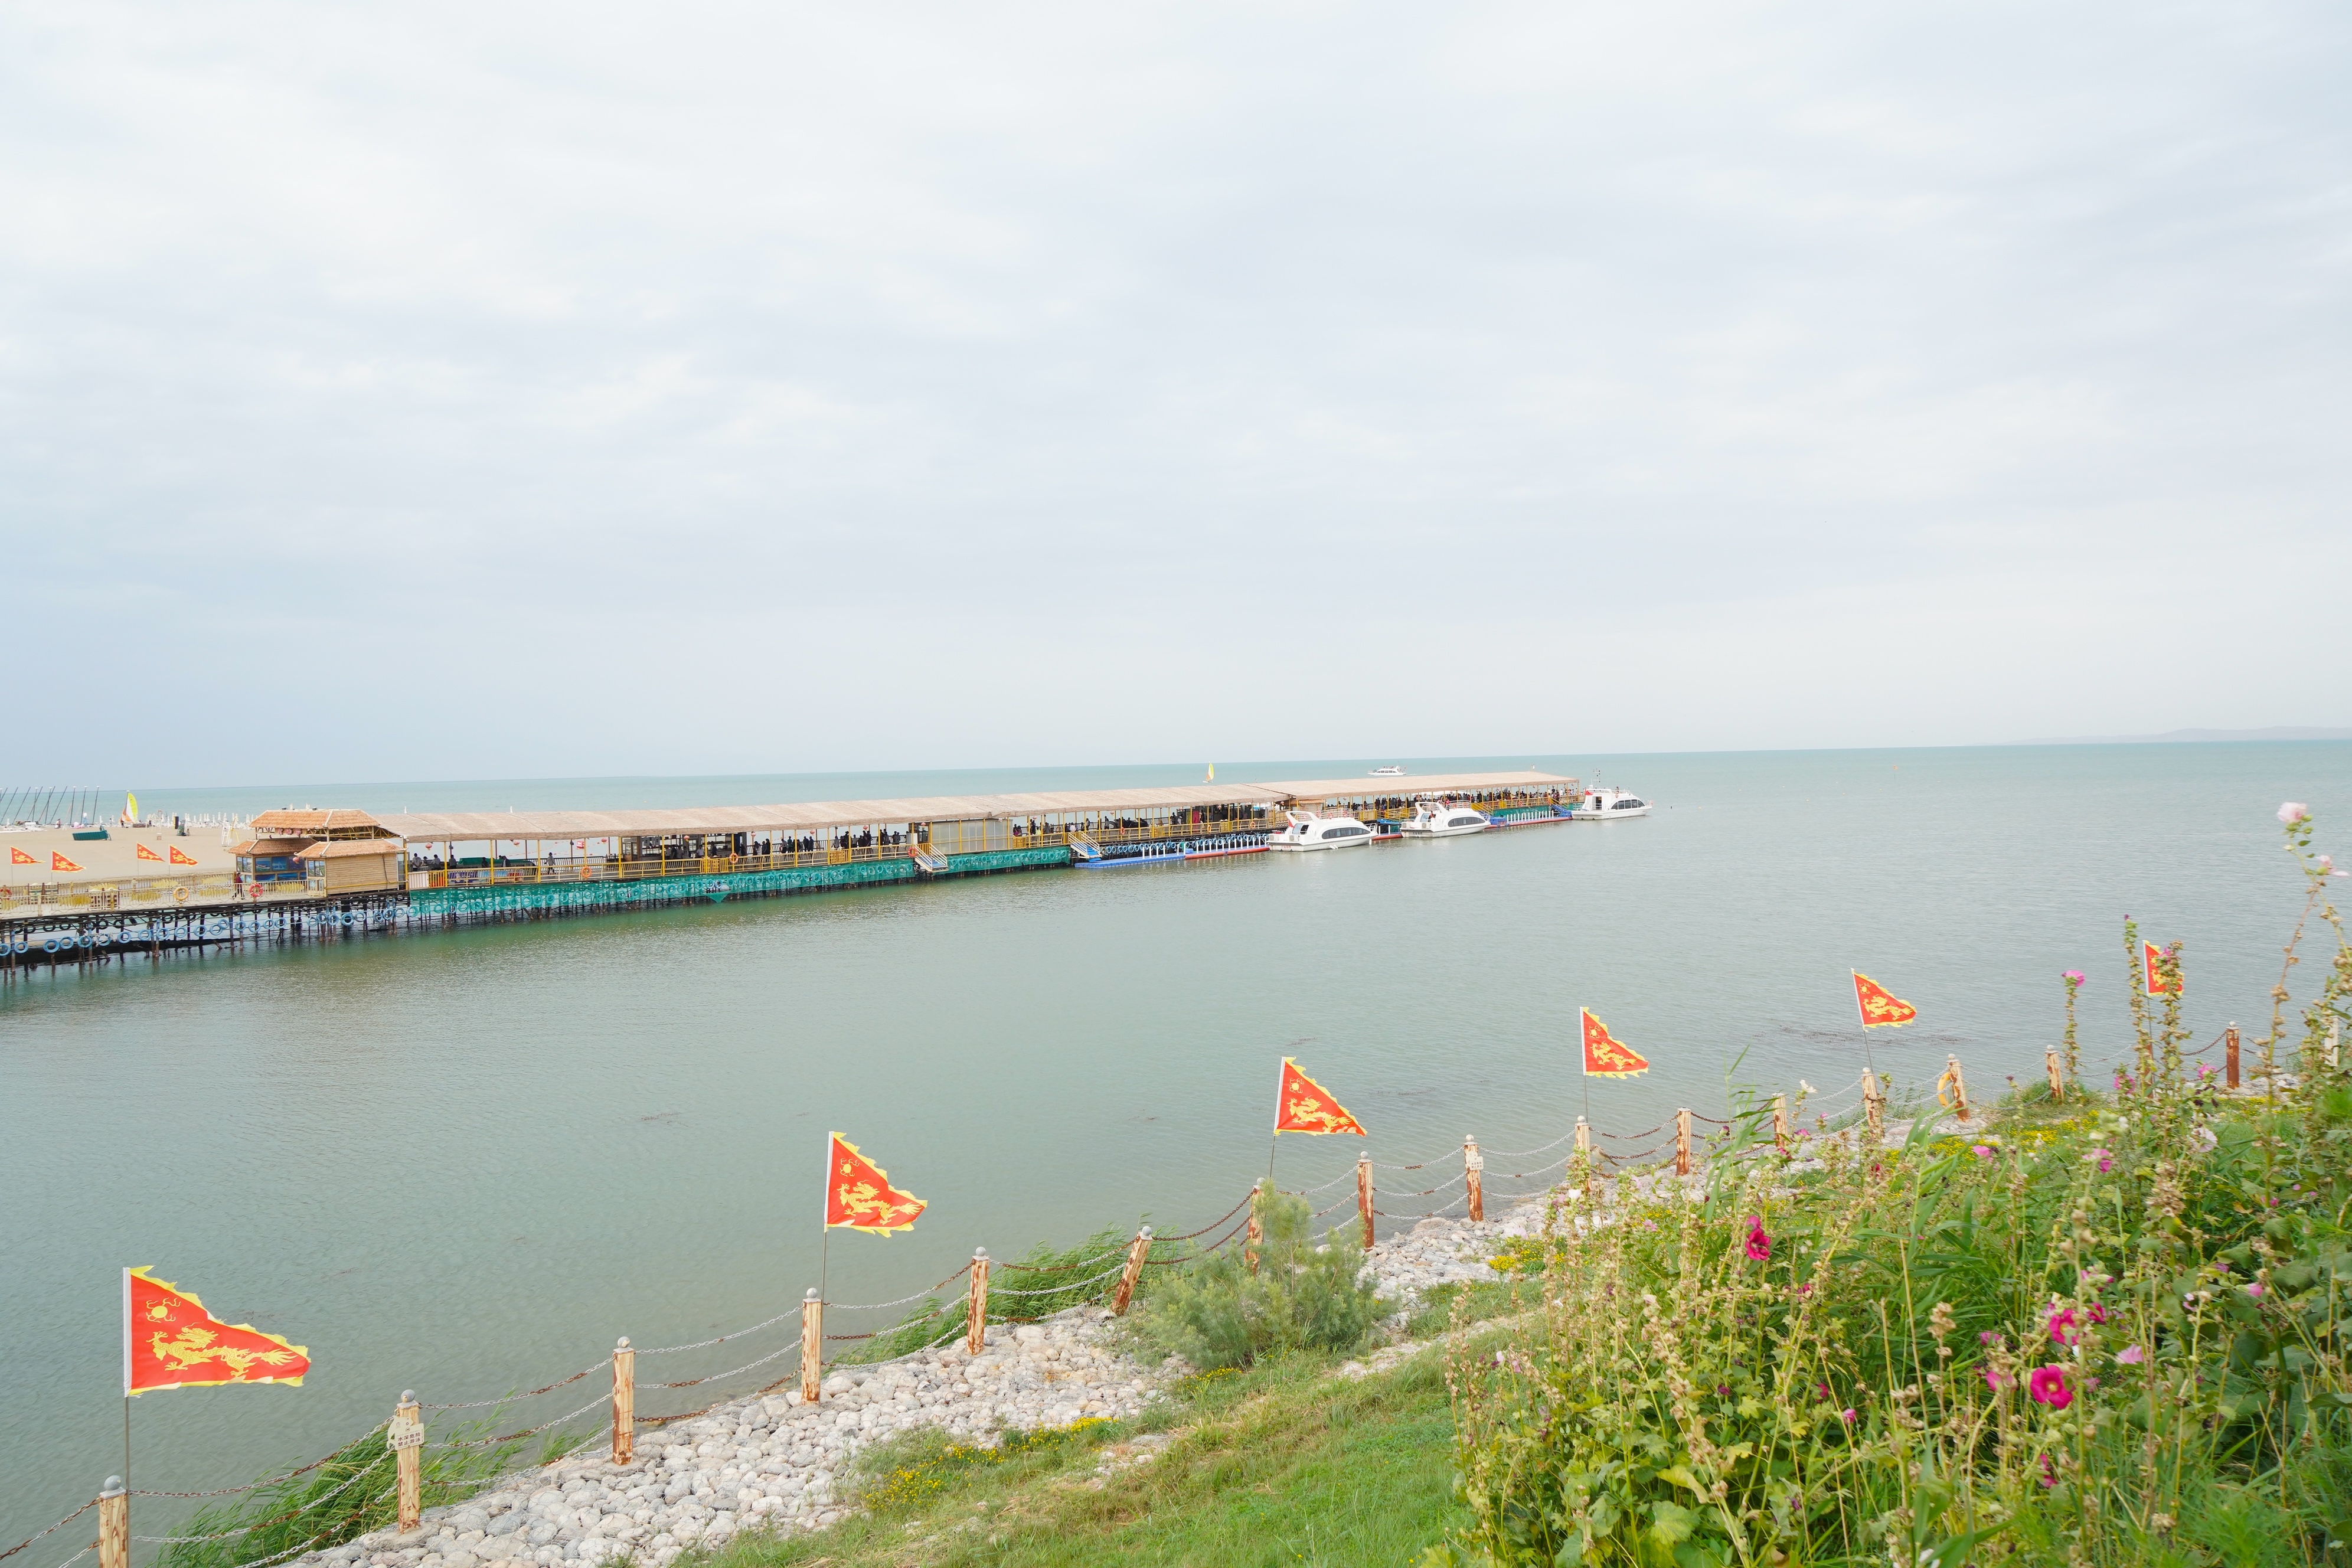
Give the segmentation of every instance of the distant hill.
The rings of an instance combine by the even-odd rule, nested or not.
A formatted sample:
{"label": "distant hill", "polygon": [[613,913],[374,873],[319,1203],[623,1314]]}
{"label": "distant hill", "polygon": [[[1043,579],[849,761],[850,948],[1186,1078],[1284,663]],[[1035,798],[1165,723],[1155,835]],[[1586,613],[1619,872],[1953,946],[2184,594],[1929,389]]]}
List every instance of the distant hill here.
{"label": "distant hill", "polygon": [[2352,740],[2352,728],[2275,726],[2267,728],[2245,730],[2183,729],[2158,734],[2059,737],[2036,738],[2022,743],[2032,744],[2162,743],[2276,741],[2331,741]]}

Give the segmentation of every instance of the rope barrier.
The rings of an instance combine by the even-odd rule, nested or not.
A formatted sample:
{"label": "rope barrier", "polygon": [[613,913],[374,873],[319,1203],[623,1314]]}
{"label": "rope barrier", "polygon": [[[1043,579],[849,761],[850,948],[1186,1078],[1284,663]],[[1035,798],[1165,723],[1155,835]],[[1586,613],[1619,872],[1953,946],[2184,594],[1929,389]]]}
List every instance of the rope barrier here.
{"label": "rope barrier", "polygon": [[1295,1190],[1289,1194],[1305,1196],[1318,1194],[1352,1178],[1354,1173],[1351,1170],[1343,1173],[1330,1181],[1313,1187]]}
{"label": "rope barrier", "polygon": [[15,1555],[89,1511],[97,1506],[97,1500],[92,1500],[61,1520],[4,1552],[0,1552],[0,1561]]}
{"label": "rope barrier", "polygon": [[[434,1446],[440,1450],[487,1447],[539,1435],[608,1403],[609,1395],[600,1394],[597,1398],[572,1412],[536,1427],[502,1436],[475,1439],[448,1439]],[[655,1386],[687,1386],[664,1384]]]}
{"label": "rope barrier", "polygon": [[[288,1511],[272,1519],[214,1534],[163,1538],[133,1536],[132,1540],[150,1544],[175,1544],[235,1539],[298,1517],[339,1495],[378,1467],[390,1453],[386,1451],[353,1469],[353,1473],[320,1498],[305,1500]],[[383,1429],[385,1424],[380,1424],[362,1437]]]}
{"label": "rope barrier", "polygon": [[1532,1150],[1510,1152],[1503,1151],[1481,1151],[1495,1158],[1514,1159],[1548,1152],[1574,1137],[1573,1129],[1551,1142]]}
{"label": "rope barrier", "polygon": [[62,1563],[58,1565],[58,1568],[70,1568],[96,1549],[95,1545],[82,1549],[72,1557],[68,1559]]}
{"label": "rope barrier", "polygon": [[1627,1135],[1621,1135],[1606,1131],[1599,1131],[1599,1136],[1609,1141],[1620,1142],[1632,1142],[1666,1130],[1668,1123],[1661,1123],[1656,1126],[1641,1133]]}
{"label": "rope barrier", "polygon": [[1246,1194],[1224,1215],[1194,1232],[1178,1236],[1158,1238],[1171,1242],[1189,1240],[1214,1229],[1237,1214],[1251,1202],[1255,1194],[1255,1188],[1251,1193]]}
{"label": "rope barrier", "polygon": [[[569,1385],[611,1364],[608,1361],[600,1361],[558,1382],[528,1392],[488,1400],[454,1404],[428,1404],[422,1406],[424,1411],[437,1412],[489,1407],[507,1404],[516,1400],[538,1396]],[[154,1494],[159,1495],[215,1495],[211,1494]]]}
{"label": "rope barrier", "polygon": [[1077,1289],[1120,1273],[1124,1267],[1124,1262],[1087,1279],[1061,1285],[1053,1285],[1032,1289],[1005,1289],[1000,1291],[992,1287],[991,1295],[1023,1297],[1051,1295]]}
{"label": "rope barrier", "polygon": [[1032,1265],[1015,1262],[992,1262],[992,1270],[1016,1270],[1036,1273],[1068,1272],[1086,1267],[1108,1258],[1124,1256],[1125,1247],[1110,1249],[1074,1263],[1055,1265]]}
{"label": "rope barrier", "polygon": [[839,1304],[828,1301],[824,1303],[827,1310],[875,1310],[904,1306],[935,1294],[958,1278],[967,1273],[967,1268],[960,1268],[931,1288],[892,1301],[872,1304]]}
{"label": "rope barrier", "polygon": [[655,1384],[649,1386],[662,1388],[687,1388],[730,1377],[766,1363],[800,1348],[799,1342],[795,1340],[770,1353],[730,1371],[711,1373],[699,1378],[677,1382]]}
{"label": "rope barrier", "polygon": [[681,1345],[638,1350],[639,1356],[649,1356],[705,1348],[754,1333],[797,1314],[800,1309],[797,1305],[760,1323],[708,1340]]}

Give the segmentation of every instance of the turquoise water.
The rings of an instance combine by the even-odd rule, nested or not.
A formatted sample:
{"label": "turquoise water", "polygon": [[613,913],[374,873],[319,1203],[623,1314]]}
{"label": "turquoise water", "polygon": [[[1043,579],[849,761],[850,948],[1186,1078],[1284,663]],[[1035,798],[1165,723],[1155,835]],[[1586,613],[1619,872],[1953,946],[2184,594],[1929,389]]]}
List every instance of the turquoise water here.
{"label": "turquoise water", "polygon": [[[539,1385],[597,1362],[622,1333],[646,1346],[699,1339],[786,1310],[818,1277],[818,1170],[827,1129],[841,1129],[932,1207],[909,1236],[835,1238],[829,1297],[878,1302],[931,1284],[985,1246],[1000,1256],[1141,1218],[1187,1230],[1225,1210],[1265,1168],[1276,1062],[1291,1053],[1366,1122],[1381,1162],[1450,1155],[1466,1131],[1505,1152],[1548,1142],[1579,1112],[1574,1009],[1588,1005],[1655,1064],[1649,1077],[1593,1092],[1599,1126],[1635,1132],[1685,1105],[1722,1115],[1728,1077],[1770,1089],[1846,1084],[1862,1064],[1847,971],[1860,966],[1920,1007],[1918,1025],[1873,1039],[1880,1066],[1919,1086],[1955,1051],[1980,1092],[2035,1073],[2059,1024],[2059,971],[2084,968],[2086,1056],[2111,1060],[2126,1037],[2121,917],[2186,946],[2189,1020],[2202,1040],[2233,1018],[2260,1029],[2300,889],[2272,814],[2285,797],[2311,803],[2326,846],[2352,850],[2352,743],[2306,742],[1601,758],[1598,772],[1661,803],[1649,820],[1107,873],[1052,872],[62,973],[0,987],[0,1176],[12,1197],[0,1288],[0,1550],[70,1510],[121,1465],[119,1268],[149,1262],[226,1318],[287,1333],[316,1361],[306,1387],[174,1391],[136,1402],[136,1486],[194,1490],[310,1458],[383,1417],[403,1387],[444,1403]],[[711,803],[1192,781],[1185,768],[141,792],[150,811],[223,811],[306,802],[398,809]],[[788,1342],[790,1321],[740,1343],[640,1363],[641,1379],[671,1381],[738,1365]],[[1355,1141],[1284,1139],[1278,1175],[1294,1187],[1344,1174]],[[1230,779],[1344,775],[1383,759],[1219,765]],[[1422,759],[1414,767],[1530,764],[1595,776],[1592,758]],[[597,1396],[594,1377],[522,1407],[534,1423]],[[79,1524],[15,1561],[55,1568],[89,1539]],[[141,1503],[138,1532],[163,1533],[166,1505]],[[688,1394],[645,1393],[645,1412],[682,1408]],[[719,1391],[773,1381],[789,1355]]]}

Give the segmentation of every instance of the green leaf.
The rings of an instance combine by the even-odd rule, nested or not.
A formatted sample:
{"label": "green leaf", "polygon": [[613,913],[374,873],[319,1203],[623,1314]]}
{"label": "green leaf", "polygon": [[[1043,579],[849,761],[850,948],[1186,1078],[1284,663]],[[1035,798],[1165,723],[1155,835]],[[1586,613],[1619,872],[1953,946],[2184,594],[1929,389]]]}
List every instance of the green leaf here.
{"label": "green leaf", "polygon": [[1706,1495],[1705,1491],[1685,1465],[1678,1464],[1657,1472],[1660,1479],[1682,1487],[1703,1499]]}
{"label": "green leaf", "polygon": [[1670,1550],[1694,1534],[1701,1517],[1695,1511],[1670,1501],[1660,1501],[1651,1504],[1653,1521],[1646,1533],[1661,1547]]}

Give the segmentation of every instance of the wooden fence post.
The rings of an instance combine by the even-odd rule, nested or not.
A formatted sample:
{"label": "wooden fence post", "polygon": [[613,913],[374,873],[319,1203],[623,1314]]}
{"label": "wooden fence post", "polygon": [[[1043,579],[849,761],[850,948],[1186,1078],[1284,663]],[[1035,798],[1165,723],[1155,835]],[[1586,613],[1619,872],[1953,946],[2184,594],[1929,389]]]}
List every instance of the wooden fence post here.
{"label": "wooden fence post", "polygon": [[1130,1246],[1128,1258],[1116,1290],[1112,1308],[1113,1315],[1123,1317],[1130,1302],[1147,1259],[1150,1247],[1150,1226],[1140,1226]]}
{"label": "wooden fence post", "polygon": [[2045,1065],[2053,1102],[2062,1102],[2064,1098],[2064,1087],[2060,1053],[2057,1047],[2053,1046],[2045,1048]]}
{"label": "wooden fence post", "polygon": [[1465,1135],[1464,1145],[1468,1217],[1474,1223],[1482,1222],[1484,1217],[1482,1176],[1484,1157],[1479,1153],[1475,1135]]}
{"label": "wooden fence post", "polygon": [[632,1463],[634,1440],[634,1364],[635,1352],[625,1335],[618,1342],[613,1359],[613,1408],[612,1462],[618,1467]]}
{"label": "wooden fence post", "polygon": [[1254,1275],[1259,1268],[1260,1247],[1264,1235],[1262,1208],[1266,1197],[1266,1183],[1262,1180],[1255,1184],[1250,1202],[1244,1254],[1246,1269]]}
{"label": "wooden fence post", "polygon": [[395,1453],[397,1477],[396,1527],[403,1533],[418,1529],[421,1512],[421,1458],[425,1431],[414,1390],[404,1391],[387,1432],[387,1444]]}
{"label": "wooden fence post", "polygon": [[983,1350],[991,1262],[984,1247],[976,1247],[969,1267],[966,1346],[969,1354],[977,1355]]}
{"label": "wooden fence post", "polygon": [[130,1546],[128,1513],[128,1493],[121,1477],[109,1476],[99,1498],[98,1541],[100,1568],[129,1568]]}
{"label": "wooden fence post", "polygon": [[2231,1022],[2225,1030],[2225,1086],[2232,1090],[2239,1088],[2241,1083],[2240,1033],[2235,1022]]}
{"label": "wooden fence post", "polygon": [[1773,1136],[1777,1150],[1784,1155],[1788,1152],[1790,1130],[1785,1094],[1775,1094],[1771,1102]]}
{"label": "wooden fence post", "polygon": [[815,1403],[821,1396],[823,1338],[823,1304],[815,1289],[812,1288],[805,1294],[803,1310],[801,1374],[801,1391],[803,1402]]}
{"label": "wooden fence post", "polygon": [[1688,1176],[1692,1169],[1692,1112],[1685,1108],[1677,1110],[1675,1120],[1675,1167],[1676,1176]]}
{"label": "wooden fence post", "polygon": [[1874,1145],[1884,1139],[1884,1099],[1873,1068],[1865,1068],[1862,1079],[1863,1099],[1865,1114],[1865,1122]]}
{"label": "wooden fence post", "polygon": [[1375,1231],[1373,1200],[1373,1172],[1368,1151],[1360,1156],[1357,1171],[1357,1186],[1360,1212],[1362,1222],[1364,1249],[1368,1251],[1375,1245]]}

